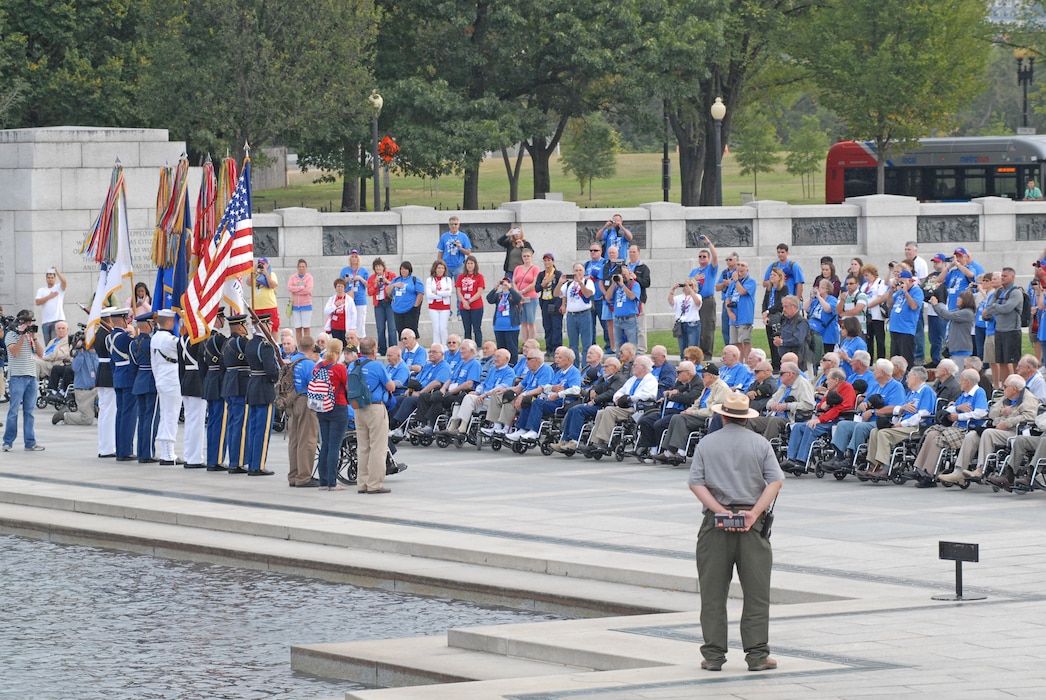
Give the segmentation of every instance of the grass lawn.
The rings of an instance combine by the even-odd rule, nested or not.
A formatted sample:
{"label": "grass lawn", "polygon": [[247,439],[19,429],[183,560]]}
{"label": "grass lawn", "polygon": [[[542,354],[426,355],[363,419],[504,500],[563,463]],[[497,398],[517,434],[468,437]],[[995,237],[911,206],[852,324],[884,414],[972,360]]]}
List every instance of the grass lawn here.
{"label": "grass lawn", "polygon": [[[576,202],[579,207],[629,207],[662,200],[661,179],[661,154],[620,154],[617,160],[617,175],[611,179],[594,181],[592,200],[587,193],[581,194],[577,181],[563,174],[559,158],[553,157],[551,164],[553,189],[563,193],[564,200]],[[334,183],[313,183],[317,173],[292,172],[289,177],[290,186],[284,189],[255,191],[252,198],[256,207],[265,213],[277,207],[301,206],[324,210],[339,210],[341,197],[341,180]],[[436,181],[413,177],[400,177],[393,174],[390,180],[391,206],[417,205],[443,209],[458,209],[461,204],[463,181],[459,176],[447,176]],[[803,198],[799,178],[786,173],[782,164],[772,174],[759,174],[758,198],[785,201],[795,204],[824,203],[823,171],[815,177],[816,186],[814,198]],[[501,157],[486,159],[481,166],[479,200],[481,208],[496,208],[509,199],[508,179]],[[752,176],[740,176],[735,159],[728,152],[723,161],[724,176],[723,195],[724,205],[740,205],[742,192],[755,192]],[[524,158],[520,177],[520,199],[530,199],[532,194],[532,171],[529,158]],[[673,169],[670,201],[680,202],[678,159],[673,155]],[[368,184],[367,204],[373,203],[373,195]]]}

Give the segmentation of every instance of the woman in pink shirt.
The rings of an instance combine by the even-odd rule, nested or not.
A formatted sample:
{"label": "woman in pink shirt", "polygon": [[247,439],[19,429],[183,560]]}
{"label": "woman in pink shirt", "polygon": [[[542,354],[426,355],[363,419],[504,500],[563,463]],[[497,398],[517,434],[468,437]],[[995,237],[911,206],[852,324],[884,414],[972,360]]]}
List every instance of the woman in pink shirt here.
{"label": "woman in pink shirt", "polygon": [[297,274],[289,277],[287,284],[287,288],[290,295],[290,301],[292,309],[291,318],[291,325],[295,332],[296,341],[300,341],[302,337],[311,335],[312,297],[314,280],[311,274],[307,272],[307,262],[303,259],[299,259],[297,263]]}
{"label": "woman in pink shirt", "polygon": [[521,306],[521,313],[520,339],[521,343],[536,337],[535,325],[538,305],[538,298],[539,294],[536,288],[536,281],[541,268],[533,263],[533,251],[524,249],[522,256],[522,264],[516,267],[512,273],[513,285],[516,290],[523,298]]}

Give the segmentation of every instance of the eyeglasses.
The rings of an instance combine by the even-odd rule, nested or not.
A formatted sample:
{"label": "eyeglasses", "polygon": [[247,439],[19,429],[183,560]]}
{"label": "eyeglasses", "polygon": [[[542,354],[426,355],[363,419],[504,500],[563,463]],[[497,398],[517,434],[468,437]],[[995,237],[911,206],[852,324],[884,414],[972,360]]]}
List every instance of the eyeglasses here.
{"label": "eyeglasses", "polygon": [[460,344],[456,341],[448,341],[447,344],[448,346],[452,345],[456,345]]}
{"label": "eyeglasses", "polygon": [[590,252],[602,253],[601,249],[590,249]]}
{"label": "eyeglasses", "polygon": [[781,375],[790,374],[795,374],[795,373],[790,371],[786,371],[782,370],[780,373]]}
{"label": "eyeglasses", "polygon": [[697,257],[707,259],[709,255],[701,254]]}

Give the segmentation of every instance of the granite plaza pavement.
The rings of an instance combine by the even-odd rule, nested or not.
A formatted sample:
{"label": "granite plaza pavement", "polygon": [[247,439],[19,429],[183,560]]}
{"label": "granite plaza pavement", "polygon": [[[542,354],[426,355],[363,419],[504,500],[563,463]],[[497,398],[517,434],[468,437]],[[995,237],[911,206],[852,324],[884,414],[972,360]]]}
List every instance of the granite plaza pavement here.
{"label": "granite plaza pavement", "polygon": [[[350,692],[344,697],[372,700],[455,698],[592,698],[825,698],[890,697],[987,698],[1040,697],[1046,681],[1046,557],[1043,550],[1045,494],[1012,495],[981,487],[922,490],[908,486],[788,477],[777,507],[771,646],[781,668],[766,673],[747,673],[737,633],[740,601],[731,603],[731,655],[722,673],[701,672],[693,546],[700,512],[685,484],[686,471],[617,461],[478,450],[403,447],[399,455],[410,470],[386,480],[393,492],[382,497],[287,488],[285,438],[275,433],[269,463],[278,476],[259,479],[97,459],[94,428],[51,425],[49,409],[37,412],[37,438],[47,451],[26,454],[19,438],[13,451],[0,455],[0,532],[319,576],[378,587],[556,611],[574,620],[451,630],[446,637],[314,645],[289,650],[295,670],[352,679],[384,688]],[[980,563],[965,564],[965,594],[987,596],[980,602],[937,602],[930,596],[954,592],[954,564],[937,559],[939,540],[979,543]]]}

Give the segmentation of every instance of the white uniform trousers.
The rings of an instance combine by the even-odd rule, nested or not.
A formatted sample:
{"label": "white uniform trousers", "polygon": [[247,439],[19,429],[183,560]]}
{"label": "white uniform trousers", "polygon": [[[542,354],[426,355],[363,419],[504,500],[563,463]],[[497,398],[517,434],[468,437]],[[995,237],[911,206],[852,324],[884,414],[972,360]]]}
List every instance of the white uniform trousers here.
{"label": "white uniform trousers", "polygon": [[199,397],[182,397],[185,417],[183,436],[184,458],[189,465],[202,464],[206,465],[205,438],[206,401]]}
{"label": "white uniform trousers", "polygon": [[161,461],[172,461],[176,459],[175,446],[179,414],[181,409],[181,402],[182,398],[178,388],[164,389],[157,387],[157,402],[159,409],[158,424],[155,441],[156,445],[156,454]]}
{"label": "white uniform trousers", "polygon": [[116,451],[116,399],[115,390],[111,387],[101,387],[97,388],[99,405],[98,424],[98,455],[114,455]]}

